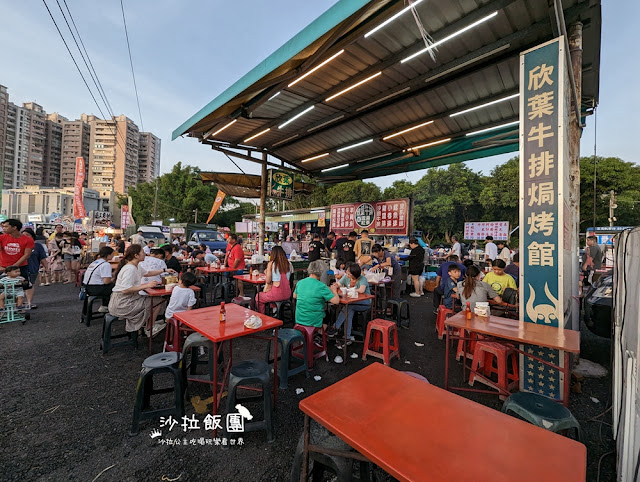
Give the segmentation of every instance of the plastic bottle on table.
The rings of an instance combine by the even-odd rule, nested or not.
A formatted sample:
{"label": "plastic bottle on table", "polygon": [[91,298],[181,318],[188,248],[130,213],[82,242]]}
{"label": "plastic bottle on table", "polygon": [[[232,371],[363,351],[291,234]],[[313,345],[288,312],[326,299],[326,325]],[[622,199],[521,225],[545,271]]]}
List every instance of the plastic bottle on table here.
{"label": "plastic bottle on table", "polygon": [[225,322],[226,320],[226,313],[225,302],[221,302],[220,307],[219,318],[220,322]]}
{"label": "plastic bottle on table", "polygon": [[471,313],[470,302],[467,302],[466,305],[466,319],[469,320],[472,318]]}

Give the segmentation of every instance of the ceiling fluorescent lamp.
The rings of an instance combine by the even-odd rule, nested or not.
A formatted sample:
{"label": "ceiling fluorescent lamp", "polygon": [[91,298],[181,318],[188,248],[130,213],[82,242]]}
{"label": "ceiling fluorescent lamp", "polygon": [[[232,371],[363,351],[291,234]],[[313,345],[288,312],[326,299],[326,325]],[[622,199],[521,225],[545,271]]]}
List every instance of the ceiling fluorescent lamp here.
{"label": "ceiling fluorescent lamp", "polygon": [[320,170],[322,171],[320,172],[328,172],[334,170],[335,170],[350,166],[348,165],[350,164],[345,164],[337,166],[336,166]]}
{"label": "ceiling fluorescent lamp", "polygon": [[268,101],[270,101],[276,97],[282,92],[279,91],[277,92],[268,99]]}
{"label": "ceiling fluorescent lamp", "polygon": [[471,136],[491,131],[500,129],[506,127],[515,125],[519,124],[519,121],[515,121],[513,122],[507,123],[500,125],[475,131],[466,134],[466,136]]}
{"label": "ceiling fluorescent lamp", "polygon": [[303,163],[318,159],[328,156],[329,156],[329,153],[327,152],[325,153],[301,160],[300,162]]}
{"label": "ceiling fluorescent lamp", "polygon": [[424,144],[408,148],[409,149],[403,150],[403,152],[412,150],[416,150],[436,145],[445,143],[450,141],[452,139],[450,138],[447,138],[431,142]]}
{"label": "ceiling fluorescent lamp", "polygon": [[342,95],[347,92],[365,83],[382,74],[382,71],[380,71],[363,80],[327,98],[325,101],[330,101],[335,98]]}
{"label": "ceiling fluorescent lamp", "polygon": [[243,142],[246,143],[264,134],[269,131],[270,131],[270,128],[268,128],[264,130],[244,140]]}
{"label": "ceiling fluorescent lamp", "polygon": [[235,119],[233,120],[221,128],[216,131],[212,134],[211,133],[211,137],[215,136],[232,125],[237,122],[237,119]]}
{"label": "ceiling fluorescent lamp", "polygon": [[467,26],[442,39],[435,42],[429,46],[417,52],[402,60],[401,63],[405,63],[413,58],[429,51],[469,30],[470,30],[494,17],[498,14],[498,11],[494,11],[494,12]]}
{"label": "ceiling fluorescent lamp", "polygon": [[287,125],[310,111],[315,107],[313,106],[311,106],[293,117],[278,127],[281,129]]}
{"label": "ceiling fluorescent lamp", "polygon": [[408,11],[414,6],[414,7],[421,3],[424,0],[417,0],[412,2],[412,5],[406,7],[382,23],[370,31],[364,36],[366,38],[387,25],[403,14]]}
{"label": "ceiling fluorescent lamp", "polygon": [[385,137],[383,137],[383,141],[385,141],[392,138],[403,134],[414,130],[425,126],[433,123],[434,121],[432,120],[427,122],[426,122],[410,128],[401,131],[390,135]]}
{"label": "ceiling fluorescent lamp", "polygon": [[285,143],[299,136],[299,134],[295,134],[295,135],[289,137],[277,142],[272,145],[272,147],[275,147]]}
{"label": "ceiling fluorescent lamp", "polygon": [[288,87],[291,87],[308,76],[328,63],[343,53],[344,53],[344,49],[343,49],[338,52],[321,63],[298,78],[289,84],[288,83]]}
{"label": "ceiling fluorescent lamp", "polygon": [[474,107],[461,111],[451,114],[450,117],[453,117],[481,109],[485,107],[499,103],[508,100],[518,97],[520,93],[517,93],[512,95],[492,101],[478,106]]}
{"label": "ceiling fluorescent lamp", "polygon": [[340,152],[357,147],[373,142],[373,139],[368,139],[370,140],[363,141],[352,145],[337,149],[337,152]]}

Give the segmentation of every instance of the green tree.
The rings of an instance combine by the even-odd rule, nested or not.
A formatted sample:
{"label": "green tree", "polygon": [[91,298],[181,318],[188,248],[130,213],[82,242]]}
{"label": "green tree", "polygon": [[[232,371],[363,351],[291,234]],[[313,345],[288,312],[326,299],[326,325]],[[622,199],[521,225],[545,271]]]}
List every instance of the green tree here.
{"label": "green tree", "polygon": [[484,187],[481,192],[479,197],[479,201],[483,210],[483,216],[478,220],[485,221],[509,221],[511,227],[513,228],[519,225],[519,157],[516,156],[505,163],[492,169],[489,177],[485,178]]}
{"label": "green tree", "polygon": [[396,199],[405,198],[410,198],[414,195],[415,187],[411,182],[404,180],[398,180],[393,182],[392,186],[389,187],[384,190],[383,197],[384,200]]}
{"label": "green tree", "polygon": [[326,189],[326,196],[325,200],[327,205],[334,204],[360,202],[370,202],[377,201],[382,199],[382,193],[379,187],[375,184],[371,182],[364,182],[359,180],[340,183],[329,187]]}

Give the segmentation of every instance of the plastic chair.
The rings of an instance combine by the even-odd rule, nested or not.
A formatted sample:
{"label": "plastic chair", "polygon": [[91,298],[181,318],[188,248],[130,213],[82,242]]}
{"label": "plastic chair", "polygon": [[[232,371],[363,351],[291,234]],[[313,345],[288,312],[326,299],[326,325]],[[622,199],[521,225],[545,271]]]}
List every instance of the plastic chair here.
{"label": "plastic chair", "polygon": [[[474,355],[472,363],[472,371],[470,372],[469,383],[471,386],[477,380],[489,386],[497,387],[500,389],[508,392],[518,384],[519,378],[517,354],[516,350],[512,347],[497,342],[479,341],[475,345]],[[498,379],[497,383],[491,382],[490,376],[497,373]],[[480,372],[481,369],[484,377],[479,377],[474,372]],[[508,361],[511,361],[511,373],[508,372]],[[493,360],[495,356],[497,368],[493,368]],[[505,396],[500,395],[501,398]]]}
{"label": "plastic chair", "polygon": [[93,309],[94,303],[97,301],[101,302],[103,300],[96,296],[86,296],[83,302],[83,306],[81,314],[81,323],[85,323],[88,328],[90,325],[92,320],[95,319],[100,318],[106,314],[99,312],[94,312]]}
{"label": "plastic chair", "polygon": [[[307,358],[303,356],[301,360],[296,366],[290,367],[291,362],[294,357],[292,357],[292,349],[295,343],[302,343],[304,352],[306,352],[305,339],[303,333],[295,329],[278,329],[278,338],[280,361],[278,370],[279,384],[279,389],[284,389],[288,388],[288,378],[304,371],[307,379],[309,376],[309,371]],[[270,360],[271,342],[268,342],[267,347],[266,359],[267,363],[272,363],[276,360]]]}
{"label": "plastic chair", "polygon": [[379,319],[375,319],[368,323],[362,358],[364,360],[369,355],[382,359],[385,365],[389,366],[392,357],[396,357],[400,359],[397,327],[395,323],[387,320]]}
{"label": "plastic chair", "polygon": [[392,311],[390,317],[395,320],[398,327],[409,328],[411,319],[409,305],[407,301],[401,298],[392,298],[387,301],[387,305],[391,306]]}
{"label": "plastic chair", "polygon": [[[172,352],[153,355],[144,360],[136,389],[136,393],[132,424],[130,435],[138,434],[139,421],[170,415],[180,420],[184,414],[183,391],[183,382],[181,370],[181,354]],[[150,399],[152,395],[174,392],[174,407],[144,411],[150,406]],[[161,373],[169,373],[173,375],[173,386],[159,389],[153,387],[153,376]]]}
{"label": "plastic chair", "polygon": [[171,351],[181,353],[184,340],[188,335],[194,332],[194,331],[181,323],[177,319],[172,317],[167,321],[167,325],[165,331],[165,338],[163,351],[166,352]]}
{"label": "plastic chair", "polygon": [[[314,359],[316,359],[324,357],[327,362],[329,361],[328,354],[327,340],[326,333],[322,326],[320,327],[304,326],[306,325],[295,324],[294,329],[299,331],[303,334],[305,343],[292,348],[292,356],[299,358],[301,358],[306,355],[309,371],[313,368]],[[316,331],[318,331],[322,336],[322,347],[315,346],[313,338]],[[299,353],[301,350],[305,355]]]}
{"label": "plastic chair", "polygon": [[520,392],[510,395],[504,403],[501,412],[506,413],[510,411],[515,413],[530,423],[556,433],[573,428],[576,430],[577,437],[578,441],[583,442],[583,437],[581,427],[579,423],[569,410],[563,405],[549,398],[535,393],[527,392]]}
{"label": "plastic chair", "polygon": [[445,324],[444,322],[447,317],[453,316],[454,312],[452,309],[447,309],[442,303],[438,307],[438,311],[436,319],[436,326],[435,328],[438,334],[438,338],[441,339],[443,338],[445,329]]}
{"label": "plastic chair", "polygon": [[[127,322],[109,314],[105,314],[102,331],[103,335],[101,340],[100,347],[105,355],[110,351],[111,348],[131,345],[135,349],[139,348],[137,340],[138,333],[137,331],[114,334],[112,332],[113,323],[120,322],[126,323]],[[127,340],[114,343],[111,341],[115,339],[125,338],[126,336]]]}

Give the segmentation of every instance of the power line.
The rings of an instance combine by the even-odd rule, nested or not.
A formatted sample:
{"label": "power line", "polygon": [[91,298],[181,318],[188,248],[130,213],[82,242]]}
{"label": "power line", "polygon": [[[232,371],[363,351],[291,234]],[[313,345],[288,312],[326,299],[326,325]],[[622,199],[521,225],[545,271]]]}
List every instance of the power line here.
{"label": "power line", "polygon": [[136,97],[137,105],[139,113],[141,128],[144,133],[144,129],[139,99],[137,87],[133,65],[131,52],[130,45],[126,23],[124,8],[123,4],[123,0],[120,0],[124,27],[127,44],[129,57],[134,86]]}

